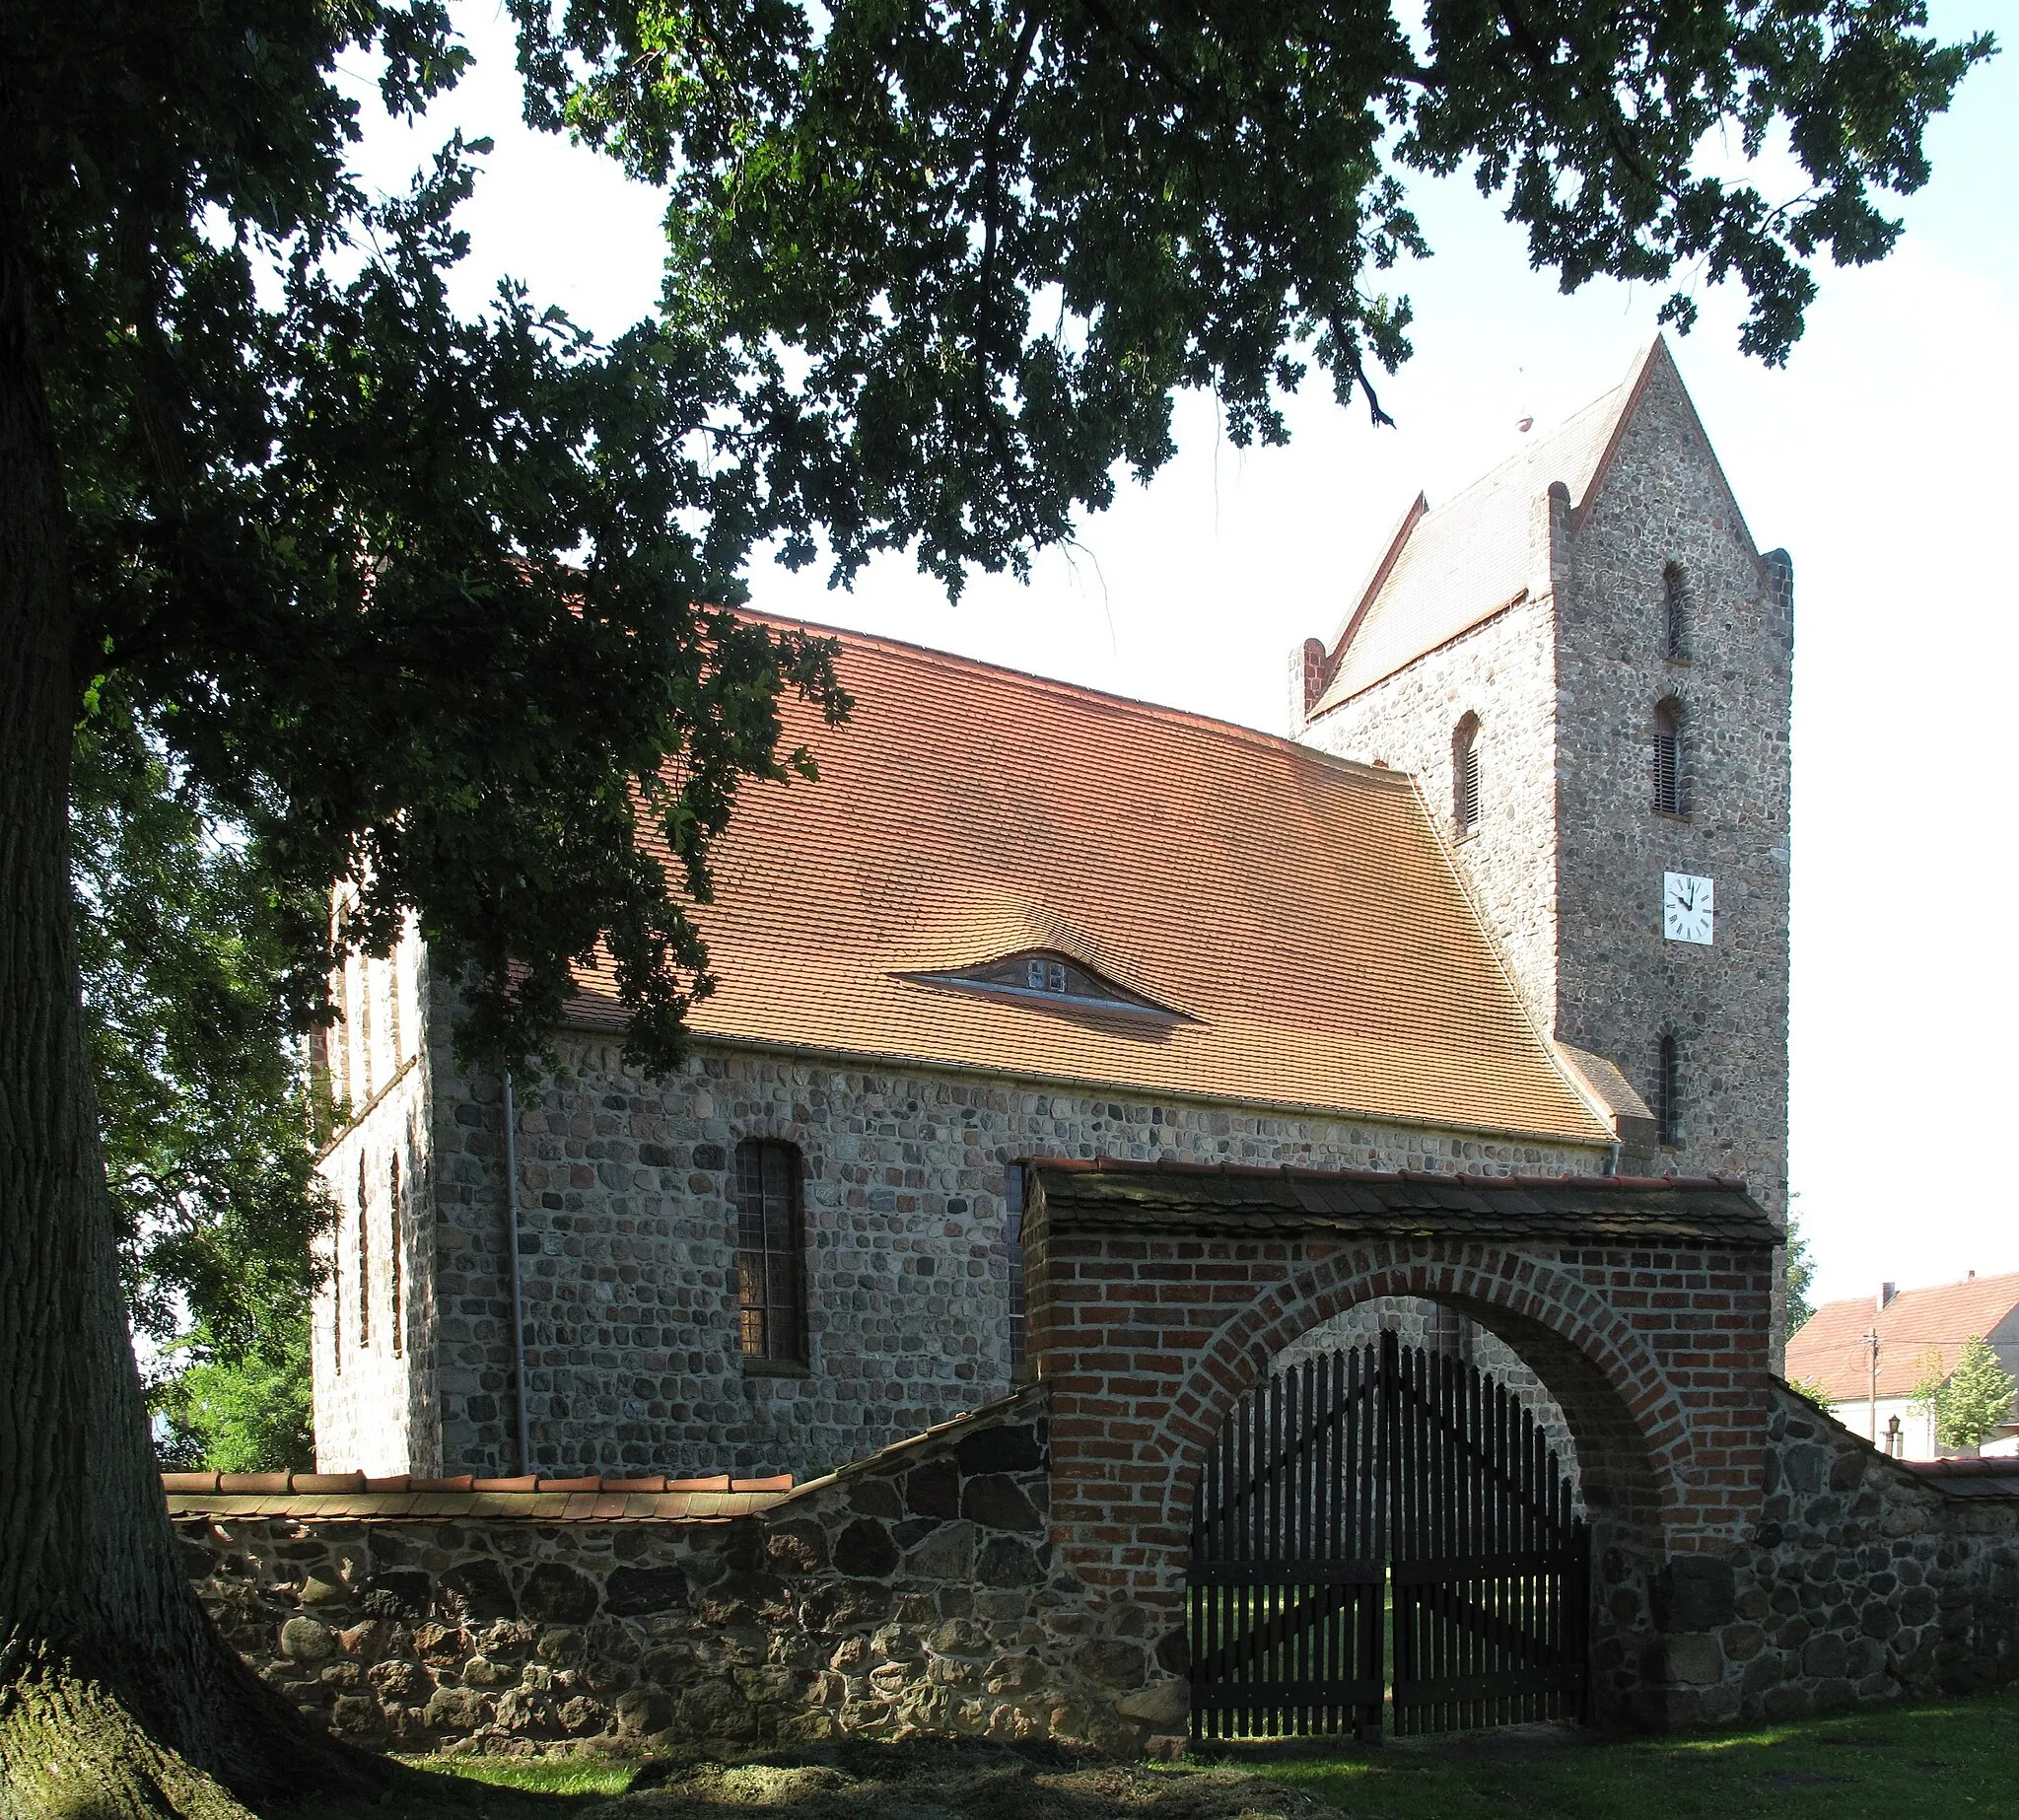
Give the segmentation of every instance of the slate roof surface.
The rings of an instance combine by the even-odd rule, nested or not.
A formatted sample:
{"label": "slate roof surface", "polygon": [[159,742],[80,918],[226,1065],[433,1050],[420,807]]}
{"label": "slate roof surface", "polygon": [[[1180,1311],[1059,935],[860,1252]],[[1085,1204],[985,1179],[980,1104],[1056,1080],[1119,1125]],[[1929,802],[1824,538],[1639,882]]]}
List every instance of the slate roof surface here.
{"label": "slate roof surface", "polygon": [[[851,724],[834,730],[790,704],[784,744],[806,743],[819,761],[820,780],[747,785],[717,856],[715,902],[695,909],[720,985],[691,1015],[696,1034],[895,1063],[953,1066],[1003,1076],[1497,1131],[1598,1146],[1612,1134],[1523,1012],[1411,779],[1233,726],[860,634],[839,633],[839,672],[858,703]],[[973,990],[921,977],[1038,947],[1064,952],[1169,1015]],[[578,1015],[607,1020],[614,1009],[593,975]]]}
{"label": "slate roof surface", "polygon": [[1475,1176],[1409,1171],[1252,1169],[1227,1166],[1038,1160],[1030,1164],[1034,1194],[1055,1225],[1105,1229],[1185,1226],[1245,1234],[1320,1229],[1357,1235],[1477,1237],[1500,1240],[1574,1238],[1598,1242],[1707,1243],[1744,1248],[1770,1248],[1776,1240],[1771,1221],[1736,1177]]}
{"label": "slate roof surface", "polygon": [[1789,1379],[1816,1380],[1833,1403],[1867,1398],[1871,1393],[1866,1333],[1875,1329],[1880,1341],[1878,1397],[1911,1397],[1922,1377],[1930,1349],[1940,1355],[1942,1371],[1953,1370],[1965,1341],[1973,1334],[1989,1340],[2007,1370],[2019,1375],[2019,1272],[1898,1292],[1883,1310],[1874,1295],[1825,1303],[1788,1339],[1785,1365]]}
{"label": "slate roof surface", "polygon": [[1565,483],[1574,512],[1585,509],[1603,472],[1605,457],[1652,367],[1671,362],[1663,342],[1656,340],[1641,355],[1624,382],[1550,431],[1535,436],[1499,466],[1434,509],[1420,496],[1357,596],[1328,658],[1329,678],[1312,715],[1321,715],[1524,597],[1540,597],[1552,590],[1545,502],[1552,482]]}

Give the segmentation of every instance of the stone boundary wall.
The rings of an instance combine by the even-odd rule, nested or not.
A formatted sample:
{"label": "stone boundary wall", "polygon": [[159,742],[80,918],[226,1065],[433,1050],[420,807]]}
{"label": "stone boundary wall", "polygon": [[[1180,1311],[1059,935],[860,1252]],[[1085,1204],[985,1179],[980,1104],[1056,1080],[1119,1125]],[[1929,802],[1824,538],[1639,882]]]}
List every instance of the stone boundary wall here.
{"label": "stone boundary wall", "polygon": [[757,1743],[930,1731],[1059,1741],[1133,1754],[1183,1728],[1183,1684],[1153,1659],[1148,1612],[1125,1601],[1096,1600],[1058,1561],[1048,1539],[1048,1422],[1043,1391],[1034,1387],[785,1496],[743,1499],[745,1515],[560,1519],[476,1513],[461,1517],[365,1516],[371,1497],[299,1500],[292,1514],[242,1514],[181,1499],[174,1520],[192,1578],[228,1640],[304,1715],[355,1742],[383,1749],[520,1751],[572,1742],[593,1749],[650,1750],[706,1738]]}
{"label": "stone boundary wall", "polygon": [[[1620,1659],[1595,1663],[1668,1692],[1640,1715],[1656,1723],[1689,1724],[1782,1719],[1862,1704],[1962,1694],[2019,1678],[2019,1496],[1964,1495],[1892,1459],[1776,1381],[1770,1408],[1766,1497],[1751,1542],[1730,1558],[1682,1557],[1648,1579],[1616,1550],[1598,1562],[1597,1595],[1613,1623],[1606,1648]],[[1658,1659],[1634,1667],[1626,1658],[1636,1649]]]}
{"label": "stone boundary wall", "polygon": [[[297,1500],[292,1513],[240,1511],[181,1498],[174,1521],[199,1591],[229,1640],[306,1715],[359,1744],[411,1751],[653,1750],[705,1740],[746,1744],[930,1732],[1061,1741],[1124,1755],[1178,1750],[1188,1703],[1170,1611],[1086,1586],[1050,1546],[1046,1393],[1035,1387],[789,1495],[694,1496],[682,1516],[559,1515],[557,1507],[600,1499],[542,1498],[543,1514],[498,1514],[534,1499],[496,1498],[463,1517],[357,1514],[395,1496]],[[1964,1495],[1899,1464],[1777,1384],[1773,1389],[1762,1520],[1737,1553],[1681,1555],[1661,1564],[1600,1540],[1594,1682],[1627,1696],[1603,1703],[1611,1719],[1661,1727],[1778,1719],[1862,1704],[1962,1693],[2019,1678],[2019,1496]]]}

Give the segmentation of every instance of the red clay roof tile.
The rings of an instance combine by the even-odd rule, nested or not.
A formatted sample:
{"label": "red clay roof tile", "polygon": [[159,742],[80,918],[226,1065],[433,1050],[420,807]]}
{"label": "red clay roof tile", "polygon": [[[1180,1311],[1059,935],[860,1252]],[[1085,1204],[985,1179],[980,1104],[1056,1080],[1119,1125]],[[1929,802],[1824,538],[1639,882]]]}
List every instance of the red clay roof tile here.
{"label": "red clay roof tile", "polygon": [[[820,780],[748,785],[718,852],[716,901],[696,909],[720,987],[691,1014],[696,1034],[834,1054],[1197,1098],[1255,1102],[1600,1145],[1612,1135],[1524,1014],[1413,781],[1234,726],[854,633],[838,633],[840,674],[858,702],[851,724],[830,730],[798,704],[787,707],[785,746],[804,741],[820,763]],[[1059,949],[1179,1017],[943,988],[908,975],[994,959],[1035,946]],[[613,1016],[605,974],[592,975],[576,1014],[596,1022]]]}
{"label": "red clay roof tile", "polygon": [[1878,1397],[1910,1397],[1926,1371],[1929,1352],[1938,1354],[1944,1373],[1954,1368],[1965,1341],[1973,1334],[1992,1341],[2008,1371],[2019,1365],[2019,1272],[1897,1293],[1882,1310],[1875,1295],[1826,1303],[1787,1341],[1785,1376],[1819,1382],[1832,1402],[1858,1400],[1872,1394],[1867,1334],[1876,1330],[1880,1344]]}

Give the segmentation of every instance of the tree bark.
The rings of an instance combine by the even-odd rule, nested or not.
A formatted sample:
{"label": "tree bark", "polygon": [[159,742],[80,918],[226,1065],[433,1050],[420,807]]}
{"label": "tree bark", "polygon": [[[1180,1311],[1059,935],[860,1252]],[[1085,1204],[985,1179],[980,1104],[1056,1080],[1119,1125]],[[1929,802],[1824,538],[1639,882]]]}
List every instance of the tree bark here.
{"label": "tree bark", "polygon": [[0,208],[0,1817],[242,1815],[244,1801],[372,1782],[372,1761],[313,1730],[220,1639],[181,1572],[156,1473],[120,1287],[115,1232],[106,1195],[74,945],[68,856],[69,766],[79,698],[78,628],[70,584],[61,465],[35,351],[30,271]]}

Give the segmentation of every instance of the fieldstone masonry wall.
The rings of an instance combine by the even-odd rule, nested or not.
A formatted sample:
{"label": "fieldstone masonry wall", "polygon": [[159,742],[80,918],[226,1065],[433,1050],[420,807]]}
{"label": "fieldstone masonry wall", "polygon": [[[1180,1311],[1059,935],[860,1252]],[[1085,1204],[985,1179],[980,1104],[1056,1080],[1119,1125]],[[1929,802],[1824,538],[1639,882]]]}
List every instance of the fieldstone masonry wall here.
{"label": "fieldstone masonry wall", "polygon": [[1734,1555],[1675,1563],[1650,1579],[1620,1550],[1602,1555],[1596,1579],[1611,1631],[1594,1666],[1635,1714],[1670,1724],[1790,1718],[1861,1703],[1964,1693],[2019,1677],[2019,1497],[1959,1497],[1887,1456],[1777,1382],[1774,1388],[1762,1521]]}
{"label": "fieldstone masonry wall", "polygon": [[[545,1473],[820,1474],[1010,1392],[1012,1272],[1021,1269],[1008,1194],[1010,1165],[1034,1156],[1425,1169],[1448,1173],[1597,1172],[1606,1152],[1246,1107],[1134,1097],[944,1072],[872,1070],[787,1056],[701,1047],[685,1072],[656,1083],[624,1068],[616,1040],[580,1035],[563,1042],[564,1073],[519,1101],[520,1243],[525,1290],[532,1470]],[[436,996],[427,1201],[416,1209],[416,1339],[403,1362],[374,1362],[389,1380],[376,1408],[323,1429],[327,1347],[317,1353],[318,1465],[326,1471],[502,1474],[517,1471],[501,1085],[454,1070],[446,1049],[451,1008]],[[781,1139],[799,1148],[803,1174],[809,1363],[805,1369],[743,1361],[736,1346],[733,1157],[742,1139]],[[318,1334],[331,1319],[332,1288],[317,1304]]]}
{"label": "fieldstone masonry wall", "polygon": [[[1678,1143],[1655,1168],[1739,1173],[1775,1221],[1785,1219],[1792,576],[1785,553],[1759,554],[1673,363],[1657,345],[1633,383],[1601,479],[1574,506],[1561,478],[1532,502],[1529,595],[1297,730],[1307,743],[1415,772],[1434,812],[1450,827],[1453,730],[1468,712],[1481,717],[1481,826],[1456,848],[1471,889],[1540,1022],[1563,1041],[1612,1061],[1652,1107],[1661,1035],[1676,1038],[1679,1066]],[[1715,887],[1714,943],[1707,946],[1665,940],[1660,909],[1664,873],[1709,875]],[[1655,812],[1651,745],[1657,704],[1680,703],[1686,777],[1681,815]],[[1673,568],[1683,588],[1685,634],[1680,656],[1665,650],[1665,574]]]}
{"label": "fieldstone masonry wall", "polygon": [[[1048,1541],[1047,1423],[1035,1389],[735,1520],[458,1521],[244,1513],[183,1499],[174,1520],[196,1587],[233,1644],[308,1716],[357,1743],[405,1750],[645,1752],[702,1740],[734,1744],[929,1732],[1057,1740],[1124,1754],[1174,1748],[1185,1727],[1184,1662],[1166,1609],[1087,1588]],[[1958,1498],[1919,1478],[1776,1385],[1760,1523],[1735,1552],[1679,1557],[1656,1569],[1630,1549],[1601,1541],[1596,1583],[1598,1706],[1611,1718],[1659,1725],[1782,1718],[1863,1703],[1971,1691],[2019,1676],[2019,1498]]]}
{"label": "fieldstone masonry wall", "polygon": [[[1338,755],[1409,771],[1416,777],[1433,818],[1457,848],[1464,875],[1532,1015],[1546,1030],[1555,1022],[1559,945],[1557,879],[1557,798],[1549,783],[1557,773],[1559,730],[1554,595],[1540,592],[1505,608],[1321,718],[1291,731],[1305,742]],[[1479,719],[1480,820],[1470,834],[1454,824],[1454,735],[1468,713]],[[1548,573],[1546,500],[1536,503],[1537,572]]]}
{"label": "fieldstone masonry wall", "polygon": [[1149,1613],[1125,1600],[1095,1600],[1059,1561],[1048,1539],[1047,1432],[1042,1393],[1032,1390],[782,1499],[760,1514],[724,1521],[461,1519],[446,1521],[237,1514],[185,1506],[175,1517],[193,1579],[229,1639],[304,1714],[356,1742],[384,1748],[529,1751],[563,1744],[647,1751],[702,1738],[753,1742],[932,1732],[1055,1740],[1131,1753],[1183,1726],[1183,1684],[1155,1658]]}

